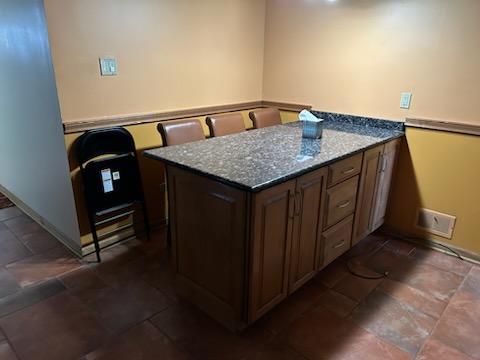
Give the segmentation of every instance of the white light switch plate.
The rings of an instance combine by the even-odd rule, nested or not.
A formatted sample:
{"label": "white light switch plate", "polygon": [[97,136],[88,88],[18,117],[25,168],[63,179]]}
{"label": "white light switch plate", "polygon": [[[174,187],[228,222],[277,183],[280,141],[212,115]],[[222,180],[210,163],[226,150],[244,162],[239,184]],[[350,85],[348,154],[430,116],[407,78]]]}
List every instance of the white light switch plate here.
{"label": "white light switch plate", "polygon": [[102,76],[113,76],[117,75],[117,62],[115,58],[111,57],[104,57],[106,58],[101,58],[99,59],[100,65],[100,71]]}
{"label": "white light switch plate", "polygon": [[411,100],[412,96],[412,93],[408,92],[403,92],[401,93],[400,108],[405,109],[409,109],[410,107]]}

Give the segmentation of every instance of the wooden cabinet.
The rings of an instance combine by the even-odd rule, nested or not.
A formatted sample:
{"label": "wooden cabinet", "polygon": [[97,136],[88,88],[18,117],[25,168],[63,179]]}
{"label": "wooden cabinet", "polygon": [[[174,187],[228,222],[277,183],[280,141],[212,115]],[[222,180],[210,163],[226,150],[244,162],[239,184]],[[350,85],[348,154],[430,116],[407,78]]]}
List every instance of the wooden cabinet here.
{"label": "wooden cabinet", "polygon": [[251,255],[251,269],[248,320],[252,322],[257,319],[285,298],[288,294],[288,279],[290,260],[290,252],[292,240],[292,229],[294,217],[295,194],[296,184],[294,180],[267,189],[253,196],[253,212],[251,217],[253,233],[251,243],[252,248]]}
{"label": "wooden cabinet", "polygon": [[315,275],[321,260],[321,242],[322,222],[324,215],[324,205],[327,174],[327,169],[323,168],[303,176],[297,179],[293,231],[290,266],[289,285],[290,292],[295,291]]}
{"label": "wooden cabinet", "polygon": [[324,253],[323,266],[327,266],[331,262],[348,250],[350,247],[350,243],[352,234],[353,220],[353,215],[351,215],[328,230],[324,232],[322,237],[323,239]]}
{"label": "wooden cabinet", "polygon": [[367,236],[384,223],[384,219],[387,207],[388,198],[390,191],[392,178],[400,142],[400,140],[394,140],[386,144],[376,147],[365,152],[363,161],[361,177],[359,189],[354,227],[354,232],[352,240],[352,246]]}
{"label": "wooden cabinet", "polygon": [[334,225],[349,215],[354,213],[356,204],[357,191],[359,178],[357,176],[339,184],[332,188],[328,189],[327,194],[327,206],[326,219],[324,227],[328,228]]}
{"label": "wooden cabinet", "polygon": [[384,223],[387,210],[388,203],[393,177],[394,171],[396,167],[397,160],[401,142],[397,139],[386,144],[382,156],[382,163],[378,174],[373,209],[371,215],[370,228],[371,232],[375,231]]}
{"label": "wooden cabinet", "polygon": [[371,211],[375,194],[375,190],[376,182],[381,162],[381,156],[383,152],[384,145],[365,151],[363,162],[358,193],[357,205],[354,226],[354,231],[352,239],[352,245],[354,245],[370,233],[370,225]]}
{"label": "wooden cabinet", "polygon": [[167,165],[168,187],[176,288],[179,294],[231,329],[238,330],[255,321],[312,278],[315,274],[381,225],[384,221],[399,144],[396,140],[277,185],[259,192],[251,192],[235,188],[207,177]]}
{"label": "wooden cabinet", "polygon": [[348,158],[337,162],[329,166],[328,187],[335,185],[347,179],[360,173],[362,165],[363,153],[361,153]]}

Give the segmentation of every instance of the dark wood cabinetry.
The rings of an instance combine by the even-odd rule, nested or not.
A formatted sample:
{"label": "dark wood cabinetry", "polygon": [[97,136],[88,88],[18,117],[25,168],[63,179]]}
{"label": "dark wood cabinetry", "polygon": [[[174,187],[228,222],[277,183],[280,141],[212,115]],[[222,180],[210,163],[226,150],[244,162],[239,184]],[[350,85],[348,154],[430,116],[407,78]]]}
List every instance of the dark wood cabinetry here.
{"label": "dark wood cabinetry", "polygon": [[255,321],[308,281],[320,270],[382,224],[384,220],[399,144],[396,140],[306,174],[259,192],[245,191],[170,165],[167,166],[172,242],[177,289],[180,295],[195,304],[229,328],[238,330]]}
{"label": "dark wood cabinetry", "polygon": [[295,208],[295,181],[289,181],[254,195],[253,200],[253,212],[251,217],[253,233],[251,244],[251,256],[250,289],[248,318],[250,323],[257,319],[285,298],[288,294],[288,276],[290,260],[290,252],[292,240],[292,230]]}
{"label": "dark wood cabinetry", "polygon": [[400,145],[400,140],[396,139],[386,144],[376,147],[365,152],[360,180],[354,228],[354,232],[352,240],[352,245],[357,243],[383,224],[386,212],[393,174]]}
{"label": "dark wood cabinetry", "polygon": [[296,182],[296,192],[293,231],[289,283],[289,292],[295,291],[315,275],[320,265],[322,245],[320,236],[322,231],[322,226],[325,209],[324,205],[327,175],[328,173],[326,168],[324,168],[300,177]]}

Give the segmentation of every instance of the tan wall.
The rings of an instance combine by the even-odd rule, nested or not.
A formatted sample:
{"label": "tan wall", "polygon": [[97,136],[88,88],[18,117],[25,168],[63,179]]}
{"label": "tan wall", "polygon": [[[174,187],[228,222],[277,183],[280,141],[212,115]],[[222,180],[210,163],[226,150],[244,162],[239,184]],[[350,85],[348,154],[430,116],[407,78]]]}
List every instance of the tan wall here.
{"label": "tan wall", "polygon": [[[163,191],[164,175],[164,170],[163,165],[159,162],[142,156],[143,150],[162,146],[161,138],[156,128],[158,124],[155,122],[124,127],[133,135],[135,140],[145,194],[151,225],[156,226],[162,224],[165,219],[165,195]],[[82,181],[79,168],[75,159],[74,148],[76,139],[82,135],[82,133],[65,134],[65,141],[67,149],[76,204],[81,235],[81,241],[84,246],[92,242],[92,238],[89,229],[82,189]],[[298,120],[298,112],[281,111],[281,118],[284,123],[290,122]],[[242,112],[246,128],[252,128],[252,123],[248,116],[248,110]],[[208,128],[205,123],[205,116],[200,119],[204,127],[204,131],[207,136],[209,135]],[[104,231],[111,231],[113,227],[107,227]],[[120,226],[126,224],[123,221]]]}
{"label": "tan wall", "polygon": [[[480,217],[480,192],[479,188],[480,170],[479,164],[480,154],[480,136],[475,136],[412,128],[408,128],[406,134],[408,146],[404,146],[399,160],[394,189],[391,200],[392,204],[388,224],[404,233],[439,241],[471,252],[480,256],[480,238],[478,229]],[[416,210],[419,206],[454,215],[457,219],[452,239],[448,240],[434,235],[426,234],[414,226],[416,219]]]}
{"label": "tan wall", "polygon": [[[49,31],[63,122],[101,117],[155,112],[260,100],[262,91],[265,5],[265,0],[180,0],[45,0]],[[118,61],[119,75],[114,77],[100,77],[98,61],[99,56],[115,56]]]}
{"label": "tan wall", "polygon": [[[315,109],[403,120],[407,116],[468,122],[480,124],[480,112],[477,105],[480,94],[480,49],[479,45],[480,23],[480,0],[404,0],[340,0],[333,3],[318,1],[267,0],[264,80],[264,100],[311,103]],[[392,197],[389,224],[401,232],[435,239],[480,255],[478,227],[480,197],[478,164],[480,156],[480,137],[427,130],[408,129],[406,138],[408,146],[403,146]],[[456,227],[452,241],[424,234],[413,226],[418,206],[458,216]],[[399,110],[399,99],[401,91],[410,91],[414,94],[411,110]]]}
{"label": "tan wall", "polygon": [[[480,123],[480,118],[477,105],[480,92],[480,48],[479,44],[480,24],[480,0],[339,0],[331,3],[326,0],[311,1],[267,0],[264,79],[264,100],[303,102],[310,103],[315,109],[398,119],[411,115],[436,119],[446,119]],[[411,91],[414,95],[411,110],[399,109],[401,91]]]}

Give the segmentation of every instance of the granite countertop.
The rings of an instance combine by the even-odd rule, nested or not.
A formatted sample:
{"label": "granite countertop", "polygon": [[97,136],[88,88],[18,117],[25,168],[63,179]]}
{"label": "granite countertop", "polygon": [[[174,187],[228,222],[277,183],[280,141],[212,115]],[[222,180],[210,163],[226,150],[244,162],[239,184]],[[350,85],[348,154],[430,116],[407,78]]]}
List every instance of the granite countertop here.
{"label": "granite countertop", "polygon": [[357,122],[328,117],[328,113],[316,113],[326,119],[322,139],[316,140],[302,138],[302,123],[298,122],[249,131],[242,133],[179,145],[148,150],[144,152],[145,156],[201,174],[241,189],[256,192],[324,166],[393,139],[403,136],[403,123],[363,118],[358,118]]}

